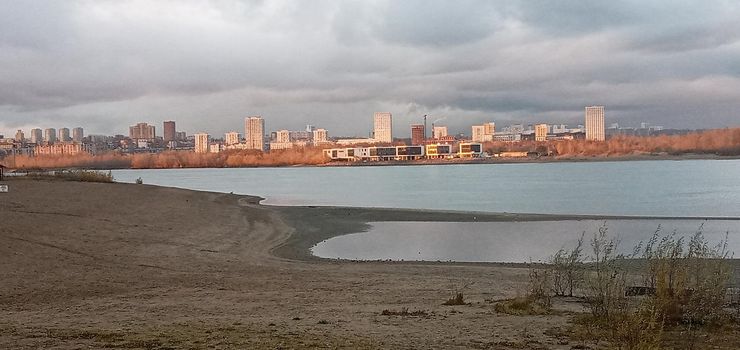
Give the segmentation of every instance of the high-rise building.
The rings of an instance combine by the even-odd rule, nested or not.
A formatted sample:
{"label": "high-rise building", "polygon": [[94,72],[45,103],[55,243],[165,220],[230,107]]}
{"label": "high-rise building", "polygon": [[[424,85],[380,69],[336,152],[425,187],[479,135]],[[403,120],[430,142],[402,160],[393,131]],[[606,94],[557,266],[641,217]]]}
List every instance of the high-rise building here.
{"label": "high-rise building", "polygon": [[433,130],[433,138],[438,140],[448,136],[448,130],[447,126],[434,126],[432,132]]}
{"label": "high-rise building", "polygon": [[70,134],[70,130],[67,128],[60,128],[58,131],[58,135],[57,140],[61,142],[67,142],[71,140]]}
{"label": "high-rise building", "polygon": [[483,124],[484,128],[484,134],[489,135],[494,135],[495,133],[495,123],[493,122],[488,122],[490,123],[485,123]]}
{"label": "high-rise building", "polygon": [[485,123],[481,125],[472,125],[472,131],[471,138],[473,142],[484,142],[493,141],[493,137],[495,133],[495,125],[492,121],[488,123]]}
{"label": "high-rise building", "polygon": [[164,121],[163,126],[163,140],[165,143],[176,140],[176,126],[175,121]]}
{"label": "high-rise building", "polygon": [[38,144],[42,142],[43,142],[43,132],[42,130],[38,128],[33,128],[35,129],[31,129],[30,135],[31,139],[31,143]]}
{"label": "high-rise building", "polygon": [[546,141],[548,132],[548,125],[546,124],[538,124],[536,125],[535,126],[535,141]]}
{"label": "high-rise building", "polygon": [[245,136],[247,148],[250,149],[264,150],[264,119],[259,116],[253,116],[245,118]]}
{"label": "high-rise building", "polygon": [[290,131],[286,130],[280,130],[276,132],[275,142],[280,143],[287,143],[291,142],[290,135]]}
{"label": "high-rise building", "polygon": [[17,130],[16,134],[15,135],[15,141],[22,143],[25,141],[25,136],[22,130]]}
{"label": "high-rise building", "polygon": [[314,129],[312,133],[313,135],[313,145],[317,145],[328,142],[328,133],[326,129],[318,128],[320,129]]}
{"label": "high-rise building", "polygon": [[234,145],[240,143],[240,135],[237,131],[233,131],[225,133],[224,142],[225,145]]}
{"label": "high-rise building", "polygon": [[425,140],[425,129],[423,124],[412,124],[411,127],[411,144],[414,145],[423,145]]}
{"label": "high-rise building", "polygon": [[194,142],[195,146],[194,149],[196,153],[208,153],[209,151],[209,135],[206,133],[198,133],[194,134]]}
{"label": "high-rise building", "polygon": [[187,141],[187,136],[186,132],[182,131],[183,132],[176,132],[176,141]]}
{"label": "high-rise building", "polygon": [[75,142],[82,142],[84,137],[84,131],[82,127],[76,127],[72,129],[72,140]]}
{"label": "high-rise building", "polygon": [[52,128],[48,128],[44,130],[44,141],[48,143],[52,143],[56,142],[56,129]]}
{"label": "high-rise building", "polygon": [[599,141],[605,141],[605,129],[604,106],[589,106],[585,108],[585,118],[586,140]]}
{"label": "high-rise building", "polygon": [[375,112],[374,116],[374,120],[373,137],[376,142],[383,142],[388,143],[392,142],[392,116],[390,112]]}
{"label": "high-rise building", "polygon": [[130,127],[130,138],[136,140],[141,140],[154,141],[156,136],[155,131],[155,126],[144,123],[138,123],[135,125]]}

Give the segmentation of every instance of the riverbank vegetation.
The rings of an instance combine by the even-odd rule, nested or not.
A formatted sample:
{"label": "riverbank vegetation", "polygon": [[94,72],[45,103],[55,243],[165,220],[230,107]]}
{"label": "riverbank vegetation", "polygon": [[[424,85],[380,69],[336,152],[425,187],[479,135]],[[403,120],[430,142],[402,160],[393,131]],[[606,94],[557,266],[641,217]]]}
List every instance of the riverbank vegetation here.
{"label": "riverbank vegetation", "polygon": [[495,307],[496,311],[517,315],[546,314],[552,312],[549,299],[553,297],[573,296],[579,299],[586,312],[573,314],[570,325],[554,332],[574,340],[595,345],[605,342],[611,347],[622,349],[706,348],[716,336],[728,331],[734,334],[740,330],[740,320],[737,305],[736,289],[730,288],[732,272],[728,260],[731,256],[727,249],[727,239],[713,246],[704,238],[701,227],[690,237],[662,233],[659,227],[650,240],[635,247],[632,254],[619,254],[618,241],[609,235],[605,225],[591,238],[589,255],[582,254],[583,239],[571,250],[560,250],[554,254],[548,265],[533,267],[526,296],[500,302]]}
{"label": "riverbank vegetation", "polygon": [[71,168],[100,169],[120,169],[124,168],[145,169],[176,168],[200,168],[209,167],[213,168],[232,167],[265,166],[316,165],[326,162],[320,149],[314,148],[298,148],[267,153],[245,150],[233,150],[216,153],[197,153],[189,151],[169,151],[158,153],[141,153],[128,155],[116,153],[106,153],[94,156],[89,154],[54,156],[17,156],[11,159],[6,159],[7,165],[19,169],[48,169]]}
{"label": "riverbank vegetation", "polygon": [[484,149],[491,154],[507,151],[523,151],[554,155],[558,157],[613,157],[657,154],[676,155],[693,154],[708,154],[722,156],[740,156],[740,128],[727,128],[694,132],[681,135],[633,136],[619,135],[611,137],[604,142],[597,142],[582,140],[564,140],[543,142],[527,141],[517,143],[505,142],[490,142],[485,144]]}

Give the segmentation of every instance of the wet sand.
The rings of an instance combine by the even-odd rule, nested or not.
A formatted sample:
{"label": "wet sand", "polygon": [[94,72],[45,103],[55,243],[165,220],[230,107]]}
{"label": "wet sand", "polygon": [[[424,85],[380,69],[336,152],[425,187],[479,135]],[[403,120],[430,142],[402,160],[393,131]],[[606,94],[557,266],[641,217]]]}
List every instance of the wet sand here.
{"label": "wet sand", "polygon": [[[11,179],[11,191],[0,196],[0,348],[352,348],[495,348],[570,349],[574,344],[553,335],[552,328],[564,325],[570,314],[547,316],[510,316],[494,312],[492,301],[523,294],[529,270],[519,265],[498,264],[336,261],[312,257],[307,248],[328,237],[366,229],[368,221],[493,221],[566,219],[594,217],[472,213],[326,207],[275,207],[258,205],[260,198],[141,185]],[[456,291],[464,291],[468,306],[442,306]],[[397,310],[424,311],[420,316],[381,316],[382,310]],[[557,309],[580,311],[578,303],[558,298]]]}

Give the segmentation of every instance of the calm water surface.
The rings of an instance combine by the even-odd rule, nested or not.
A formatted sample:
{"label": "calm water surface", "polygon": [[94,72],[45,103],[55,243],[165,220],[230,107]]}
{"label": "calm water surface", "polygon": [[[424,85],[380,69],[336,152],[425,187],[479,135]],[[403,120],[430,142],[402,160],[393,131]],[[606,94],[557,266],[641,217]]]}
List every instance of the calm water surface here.
{"label": "calm water surface", "polygon": [[132,182],[140,176],[144,183],[191,189],[257,195],[267,198],[265,204],[286,205],[325,205],[430,209],[500,212],[567,214],[678,216],[740,216],[740,160],[685,160],[681,161],[630,161],[608,162],[495,164],[426,166],[310,167],[137,170],[116,170],[112,172],[117,181]]}
{"label": "calm water surface", "polygon": [[[320,257],[365,260],[402,260],[488,262],[515,262],[544,261],[560,248],[571,249],[585,231],[584,253],[589,254],[590,248],[588,241],[605,221],[582,220],[578,221],[509,222],[486,223],[470,222],[372,222],[372,228],[367,232],[338,236],[322,242],[312,248],[313,254]],[[727,234],[728,250],[740,253],[740,220],[615,220],[606,222],[608,235],[619,241],[619,251],[629,255],[638,243],[650,239],[660,224],[663,235],[674,234],[678,237],[691,237],[701,226],[704,237],[713,246],[724,240]]]}

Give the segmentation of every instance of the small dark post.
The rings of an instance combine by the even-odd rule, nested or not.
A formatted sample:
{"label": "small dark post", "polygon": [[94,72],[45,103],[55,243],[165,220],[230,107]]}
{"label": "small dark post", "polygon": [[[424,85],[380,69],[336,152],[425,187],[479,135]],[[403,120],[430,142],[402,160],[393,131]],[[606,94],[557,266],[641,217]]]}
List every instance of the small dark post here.
{"label": "small dark post", "polygon": [[0,165],[0,181],[4,180],[3,179],[3,175],[4,177],[3,173],[5,166],[1,164]]}

